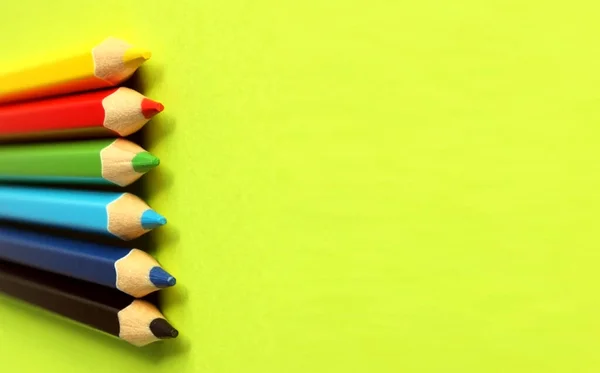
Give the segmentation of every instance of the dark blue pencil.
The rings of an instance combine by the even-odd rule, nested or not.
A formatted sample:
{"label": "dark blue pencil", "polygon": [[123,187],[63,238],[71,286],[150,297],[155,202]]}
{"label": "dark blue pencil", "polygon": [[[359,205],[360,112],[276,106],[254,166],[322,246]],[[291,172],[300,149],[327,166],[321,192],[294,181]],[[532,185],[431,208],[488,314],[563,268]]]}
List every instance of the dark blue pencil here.
{"label": "dark blue pencil", "polygon": [[163,269],[156,260],[146,253],[137,249],[128,249],[61,238],[15,229],[0,227],[0,259],[14,262],[40,269],[118,289],[135,297],[141,297],[159,289],[175,285],[175,278]]}

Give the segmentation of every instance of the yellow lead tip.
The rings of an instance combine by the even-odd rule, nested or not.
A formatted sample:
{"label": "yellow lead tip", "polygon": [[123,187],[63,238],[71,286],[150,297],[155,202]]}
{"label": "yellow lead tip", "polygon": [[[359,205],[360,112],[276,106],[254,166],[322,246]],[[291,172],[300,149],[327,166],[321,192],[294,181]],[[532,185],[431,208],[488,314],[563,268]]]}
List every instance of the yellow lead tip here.
{"label": "yellow lead tip", "polygon": [[142,48],[136,47],[131,47],[125,51],[123,58],[123,60],[125,63],[137,60],[139,59],[148,60],[151,56],[152,55],[150,51]]}

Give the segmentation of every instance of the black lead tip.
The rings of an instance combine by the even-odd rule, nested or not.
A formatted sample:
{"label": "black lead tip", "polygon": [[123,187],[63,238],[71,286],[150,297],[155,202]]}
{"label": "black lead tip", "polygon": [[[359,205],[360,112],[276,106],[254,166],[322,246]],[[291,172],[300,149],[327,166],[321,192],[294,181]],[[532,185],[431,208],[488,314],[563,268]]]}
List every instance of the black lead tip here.
{"label": "black lead tip", "polygon": [[179,334],[177,330],[166,320],[162,318],[155,318],[150,324],[150,330],[154,336],[160,339],[165,339],[176,338]]}

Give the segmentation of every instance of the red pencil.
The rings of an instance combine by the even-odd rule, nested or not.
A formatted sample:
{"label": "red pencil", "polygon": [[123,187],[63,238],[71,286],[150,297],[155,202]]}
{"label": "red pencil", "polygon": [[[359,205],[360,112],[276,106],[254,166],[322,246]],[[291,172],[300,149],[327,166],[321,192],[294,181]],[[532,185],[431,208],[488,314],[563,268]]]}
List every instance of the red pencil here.
{"label": "red pencil", "polygon": [[24,138],[70,138],[82,136],[88,137],[127,136],[137,131],[155,115],[163,110],[163,105],[147,98],[135,91],[128,88],[120,88],[104,90],[43,100],[26,102],[0,106],[0,140],[4,140]]}

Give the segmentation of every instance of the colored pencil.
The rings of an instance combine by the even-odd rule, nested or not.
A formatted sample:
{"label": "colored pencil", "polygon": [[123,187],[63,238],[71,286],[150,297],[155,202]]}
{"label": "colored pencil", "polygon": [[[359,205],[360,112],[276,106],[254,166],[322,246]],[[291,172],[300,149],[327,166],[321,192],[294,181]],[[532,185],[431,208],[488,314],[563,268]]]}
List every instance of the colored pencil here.
{"label": "colored pencil", "polygon": [[98,330],[118,337],[136,346],[143,346],[161,339],[170,339],[178,336],[178,331],[169,323],[155,306],[146,301],[136,299],[115,290],[16,264],[7,262],[0,262],[0,292],[37,306],[41,308]]}
{"label": "colored pencil", "polygon": [[134,90],[123,87],[32,101],[14,103],[0,106],[0,140],[51,138],[105,137],[127,136],[139,130],[155,115],[164,109],[163,105],[147,98]]}
{"label": "colored pencil", "polygon": [[81,231],[99,233],[118,237],[124,240],[134,239],[153,229],[166,223],[166,219],[153,210],[139,198],[131,194],[110,192],[69,190],[0,185],[0,219],[10,220],[64,228]]}
{"label": "colored pencil", "polygon": [[0,148],[0,180],[7,181],[21,181],[45,183],[55,183],[59,182],[70,183],[104,184],[126,186],[137,180],[145,173],[159,164],[159,159],[132,142],[124,139],[103,139],[88,141],[33,144],[8,145]]}
{"label": "colored pencil", "polygon": [[37,60],[29,66],[19,68],[14,71],[0,73],[0,103],[18,101],[115,86],[130,77],[142,63],[152,56],[149,51],[135,47],[122,40],[112,37],[91,48],[85,48],[64,56],[57,58]]}
{"label": "colored pencil", "polygon": [[0,227],[0,259],[17,263],[82,280],[117,289],[134,297],[142,297],[157,290],[175,285],[176,279],[163,269],[156,260],[146,253],[137,249],[129,249],[74,240],[3,227]]}

